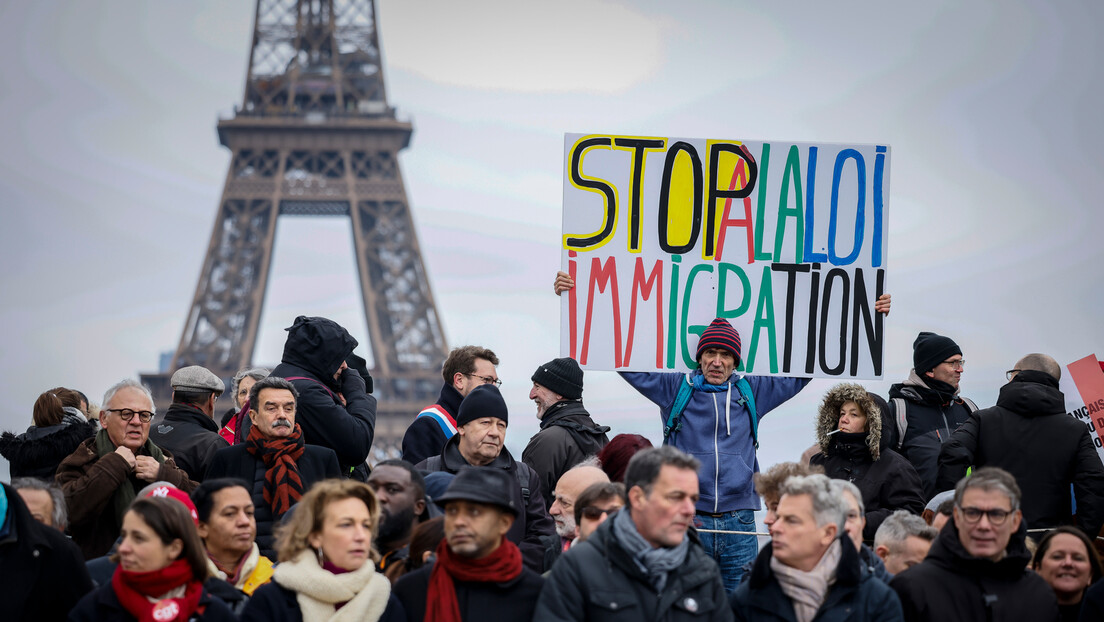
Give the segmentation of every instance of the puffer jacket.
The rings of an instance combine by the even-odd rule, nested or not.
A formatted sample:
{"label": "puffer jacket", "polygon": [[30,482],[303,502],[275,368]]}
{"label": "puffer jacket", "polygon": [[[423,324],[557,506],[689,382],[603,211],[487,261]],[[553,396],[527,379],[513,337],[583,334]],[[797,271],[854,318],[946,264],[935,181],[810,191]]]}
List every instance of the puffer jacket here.
{"label": "puffer jacket", "polygon": [[[889,394],[889,407],[883,418],[883,429],[888,441],[887,446],[894,448],[901,444],[899,453],[911,463],[922,481],[925,502],[941,491],[936,486],[939,454],[943,443],[947,442],[953,432],[967,420],[974,409],[948,384],[929,378],[922,378],[912,369],[908,378],[905,382],[892,385]],[[898,438],[894,398],[900,398],[908,402],[906,408],[907,429],[903,440]]]}
{"label": "puffer jacket", "polygon": [[923,562],[896,575],[889,584],[900,598],[906,621],[972,622],[976,621],[1009,622],[1025,621],[1040,622],[1055,622],[1060,618],[1055,593],[1040,576],[1026,567],[1032,556],[1025,545],[1026,521],[1022,521],[1018,531],[1012,534],[1004,558],[997,562],[971,556],[962,545],[954,520],[946,523]]}
{"label": "puffer jacket", "polygon": [[[835,579],[829,588],[824,601],[813,619],[818,622],[852,621],[857,622],[895,622],[902,619],[900,602],[889,586],[869,573],[847,534],[843,532],[837,541],[841,546],[840,560],[836,568]],[[749,579],[740,585],[730,598],[736,620],[794,622],[796,618],[791,600],[783,591],[770,565],[773,554],[772,544],[768,543],[759,553]]]}
{"label": "puffer jacket", "polygon": [[[816,435],[821,451],[810,459],[810,463],[822,466],[827,476],[852,482],[857,486],[862,494],[866,520],[863,536],[864,541],[872,543],[876,531],[883,521],[896,510],[903,509],[917,515],[923,511],[925,503],[920,479],[912,465],[893,450],[881,448],[882,418],[875,401],[862,386],[843,382],[828,391],[818,411]],[[857,403],[867,417],[866,422],[867,431],[863,433],[838,432],[829,436],[832,431],[839,428],[840,408],[848,400]]]}
{"label": "puffer jacket", "polygon": [[[760,508],[760,500],[752,482],[753,474],[759,470],[749,414],[735,383],[737,376],[735,372],[729,379],[728,390],[715,393],[695,390],[681,416],[682,429],[674,436],[673,446],[698,458],[702,465],[699,474],[699,500],[696,507],[699,512],[718,513]],[[641,394],[659,407],[661,425],[665,425],[681,383],[687,382],[687,375],[676,372],[620,372],[622,377]],[[746,375],[746,379],[751,387],[759,420],[771,411],[800,392],[809,382],[810,378],[799,378]],[[690,377],[702,375],[700,370],[695,370]]]}
{"label": "puffer jacket", "polygon": [[707,555],[692,531],[686,534],[691,540],[686,559],[680,567],[670,572],[663,590],[657,594],[645,573],[619,541],[613,528],[614,520],[607,520],[585,541],[572,547],[560,557],[546,579],[537,607],[534,622],[598,621],[629,622],[730,621],[732,617],[717,564]]}
{"label": "puffer jacket", "polygon": [[[347,368],[336,381],[334,374],[359,343],[340,325],[326,318],[298,316],[290,329],[280,364],[269,375],[282,378],[306,378],[291,381],[299,393],[296,420],[302,428],[305,443],[333,449],[345,474],[356,468],[358,479],[367,479],[365,462],[373,444],[377,405],[376,399],[367,393],[365,381],[357,371]],[[345,399],[345,405],[341,403],[338,393]],[[249,431],[247,426],[242,435],[243,439]]]}
{"label": "puffer jacket", "polygon": [[17,435],[11,432],[4,432],[0,437],[0,454],[9,461],[11,478],[32,477],[51,481],[60,463],[77,448],[80,443],[96,434],[97,428],[93,422],[82,420],[70,415],[61,424],[42,427],[30,426],[25,433]]}
{"label": "puffer jacket", "polygon": [[1098,534],[1104,521],[1104,469],[1087,427],[1076,419],[1065,414],[1065,401],[1057,380],[1042,371],[1021,371],[1001,389],[995,406],[975,412],[942,448],[938,481],[941,487],[951,488],[972,467],[995,466],[1011,472],[1022,491],[1022,507],[1024,519],[1032,529],[1074,524],[1069,491],[1072,484],[1076,504],[1076,525],[1088,534]]}
{"label": "puffer jacket", "polygon": [[[554,524],[546,508],[540,489],[540,480],[536,473],[526,464],[515,460],[504,446],[497,458],[484,468],[502,469],[518,482],[518,486],[509,492],[513,497],[517,508],[523,508],[506,535],[507,539],[517,544],[522,554],[525,566],[536,572],[543,572],[545,548],[540,538],[555,534]],[[417,464],[417,468],[423,472],[445,472],[456,474],[462,469],[471,467],[459,450],[459,434],[447,441],[440,455],[431,457]]]}
{"label": "puffer jacket", "polygon": [[540,423],[540,430],[532,437],[522,453],[522,461],[529,465],[540,477],[542,491],[548,508],[552,504],[556,484],[563,473],[586,458],[597,454],[609,441],[607,433],[611,428],[596,424],[580,400],[563,400],[550,407],[545,413]]}

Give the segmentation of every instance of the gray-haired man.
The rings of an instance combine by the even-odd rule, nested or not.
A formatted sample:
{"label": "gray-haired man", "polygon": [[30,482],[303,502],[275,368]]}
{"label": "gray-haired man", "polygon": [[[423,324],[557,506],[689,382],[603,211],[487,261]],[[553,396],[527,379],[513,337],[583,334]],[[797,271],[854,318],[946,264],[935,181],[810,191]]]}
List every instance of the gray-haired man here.
{"label": "gray-haired man", "polygon": [[912,514],[905,510],[897,510],[883,521],[876,532],[874,542],[874,551],[883,562],[888,572],[895,575],[923,561],[930,549],[932,543],[938,534],[938,530],[926,523],[923,518]]}
{"label": "gray-haired man", "polygon": [[876,621],[901,620],[900,602],[887,585],[873,577],[861,563],[855,547],[844,528],[849,506],[825,475],[793,476],[783,483],[775,521],[770,528],[772,540],[760,553],[754,565],[749,579],[738,587],[730,600],[737,620],[808,620],[823,618]]}
{"label": "gray-haired man", "polygon": [[959,481],[955,489],[954,519],[943,528],[924,561],[894,578],[890,584],[900,597],[907,620],[948,622],[982,620],[997,622],[1004,620],[1054,621],[1060,619],[1055,593],[1039,575],[1024,570],[1032,557],[1025,545],[1026,527],[1020,509],[1021,492],[1014,478],[1005,470],[985,466]]}

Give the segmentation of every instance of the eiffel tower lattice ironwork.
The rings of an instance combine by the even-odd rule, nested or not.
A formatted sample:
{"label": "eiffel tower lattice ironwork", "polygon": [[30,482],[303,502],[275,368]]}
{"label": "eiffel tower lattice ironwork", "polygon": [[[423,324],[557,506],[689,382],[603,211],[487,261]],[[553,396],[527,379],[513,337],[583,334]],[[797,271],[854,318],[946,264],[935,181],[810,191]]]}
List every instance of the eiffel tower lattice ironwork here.
{"label": "eiffel tower lattice ironwork", "polygon": [[[233,153],[206,258],[171,369],[201,364],[224,378],[251,364],[271,262],[277,218],[281,215],[346,215],[351,219],[355,256],[368,328],[379,413],[376,439],[399,436],[412,415],[435,399],[441,382],[440,367],[448,349],[425,270],[396,154],[410,143],[412,124],[398,120],[386,97],[374,0],[258,0],[243,102],[232,118],[218,122],[219,141]],[[167,375],[144,376],[158,394],[167,397]]]}

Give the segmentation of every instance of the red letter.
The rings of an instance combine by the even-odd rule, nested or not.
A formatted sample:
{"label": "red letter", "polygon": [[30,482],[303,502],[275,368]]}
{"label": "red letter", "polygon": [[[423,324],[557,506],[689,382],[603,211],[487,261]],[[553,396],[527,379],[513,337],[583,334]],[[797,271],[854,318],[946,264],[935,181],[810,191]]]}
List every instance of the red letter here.
{"label": "red letter", "polygon": [[657,260],[651,272],[645,279],[642,258],[637,256],[635,267],[633,282],[629,324],[626,348],[624,358],[624,365],[628,366],[630,362],[635,331],[635,324],[638,296],[646,302],[652,294],[655,289],[656,316],[656,368],[663,368],[663,319],[662,315],[663,269],[662,261]]}
{"label": "red letter", "polygon": [[[743,219],[729,219],[732,198],[725,199],[725,205],[722,220],[719,228],[717,248],[714,261],[721,261],[728,227],[745,227],[747,234],[748,264],[753,263],[753,240],[751,206],[751,198],[746,196],[743,200],[745,214]],[[748,173],[746,161],[741,159],[735,169],[728,190],[733,190],[744,187],[748,180]]]}
{"label": "red letter", "polygon": [[604,293],[608,284],[611,290],[614,329],[615,367],[621,367],[621,330],[619,312],[619,296],[617,284],[616,258],[611,256],[607,260],[605,266],[601,265],[600,259],[596,257],[592,258],[584,334],[581,355],[578,360],[581,365],[585,365],[588,356],[589,340],[595,291],[596,286],[600,293]]}

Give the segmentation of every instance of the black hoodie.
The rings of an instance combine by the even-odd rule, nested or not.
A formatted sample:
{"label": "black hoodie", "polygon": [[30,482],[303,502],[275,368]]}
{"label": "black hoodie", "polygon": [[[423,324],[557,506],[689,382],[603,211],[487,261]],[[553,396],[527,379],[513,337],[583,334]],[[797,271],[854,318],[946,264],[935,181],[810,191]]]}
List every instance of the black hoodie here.
{"label": "black hoodie", "polygon": [[960,541],[954,520],[949,520],[936,539],[924,561],[896,575],[890,584],[900,598],[906,621],[970,622],[977,621],[1010,621],[1055,622],[1060,618],[1055,593],[1038,574],[1026,568],[1031,556],[1025,545],[1026,521],[1022,521],[1018,530],[1011,535],[1004,558],[996,562],[970,555]]}
{"label": "black hoodie", "polygon": [[950,489],[965,474],[968,467],[995,466],[1011,472],[1021,489],[1024,517],[1030,528],[1053,527],[1073,523],[1069,492],[1072,483],[1077,507],[1076,525],[1088,534],[1098,534],[1104,521],[1104,468],[1085,425],[1065,414],[1065,401],[1056,379],[1042,371],[1022,371],[1001,388],[996,406],[975,412],[943,447],[939,459],[938,486]]}
{"label": "black hoodie", "polygon": [[[367,393],[364,379],[354,369],[346,369],[336,381],[333,376],[358,343],[342,326],[326,318],[299,316],[289,329],[281,364],[272,370],[271,376],[297,379],[291,381],[299,393],[296,421],[300,426],[306,443],[330,448],[334,450],[343,469],[348,470],[363,465],[369,454],[373,442],[376,417],[376,399]],[[342,405],[337,393],[344,397],[346,404]]]}

